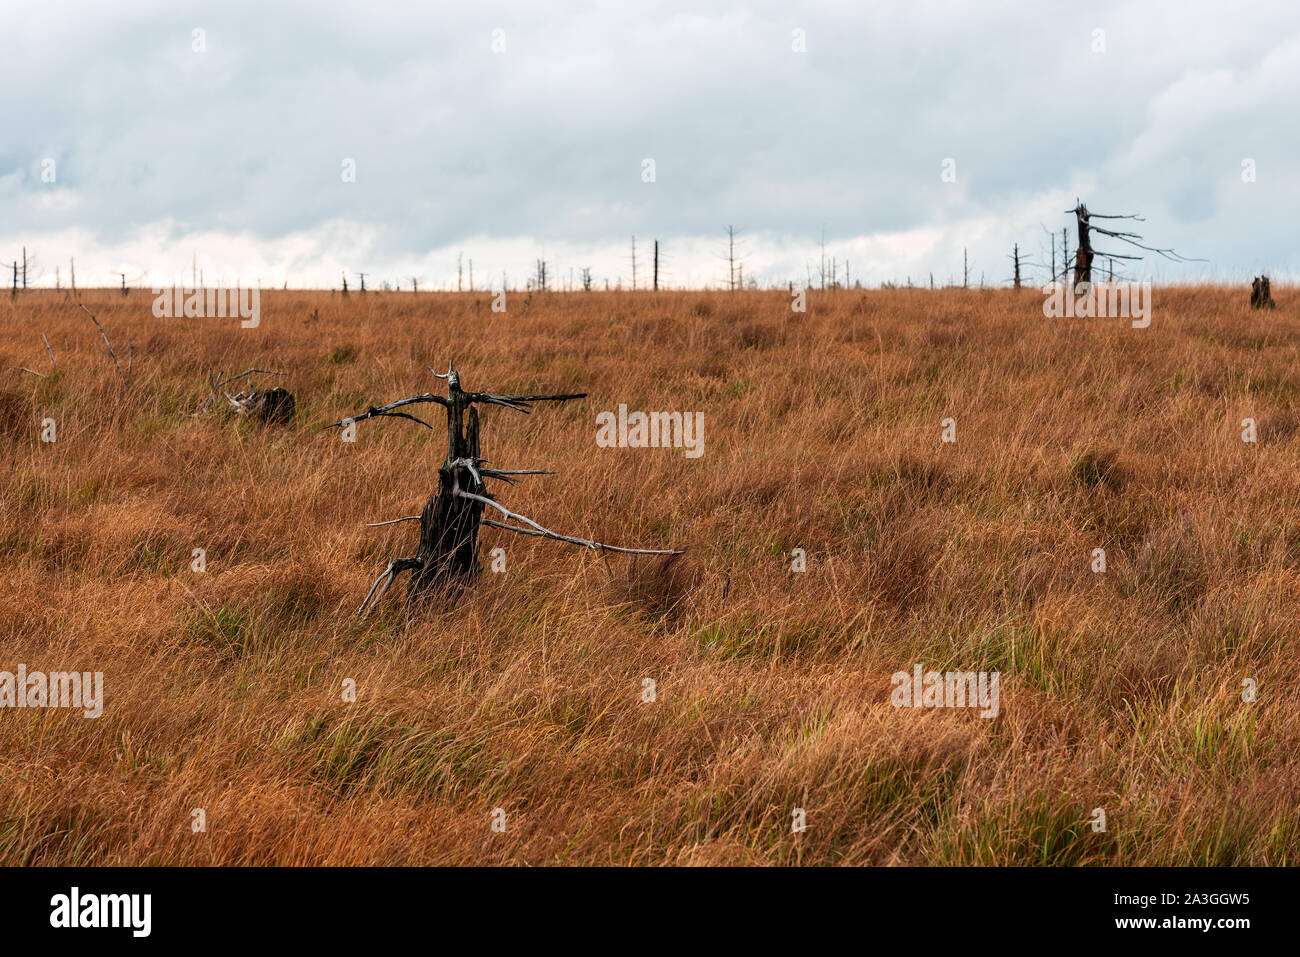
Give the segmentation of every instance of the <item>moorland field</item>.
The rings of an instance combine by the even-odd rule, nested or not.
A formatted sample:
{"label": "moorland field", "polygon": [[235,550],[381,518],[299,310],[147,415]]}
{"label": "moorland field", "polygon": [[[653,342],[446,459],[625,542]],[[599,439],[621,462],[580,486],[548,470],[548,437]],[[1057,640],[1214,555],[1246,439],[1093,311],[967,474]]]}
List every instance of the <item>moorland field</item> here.
{"label": "moorland field", "polygon": [[[1150,328],[1114,319],[1045,319],[1036,290],[810,290],[806,314],[792,313],[786,291],[510,293],[505,314],[491,311],[491,293],[263,292],[257,328],[228,319],[155,319],[149,290],[82,292],[131,374],[125,395],[95,325],[65,292],[34,291],[0,299],[0,669],[103,671],[104,714],[91,720],[70,709],[0,709],[0,864],[1287,864],[1300,858],[1300,309],[1294,288],[1277,289],[1278,309],[1252,313],[1243,287],[1156,287]],[[484,527],[482,576],[456,603],[407,607],[401,581],[367,620],[354,613],[387,561],[414,552],[415,524],[367,525],[420,512],[446,451],[443,417],[360,422],[353,444],[323,426],[377,404],[444,387],[425,369],[452,359],[468,390],[589,393],[583,400],[518,412],[483,408],[483,456],[502,467],[556,470],[498,490],[500,500],[553,530],[618,545],[686,549],[680,559],[610,555]],[[1000,674],[1000,714],[891,706],[891,674],[913,667]],[[299,406],[290,426],[259,426],[217,405],[201,416],[210,371],[252,368],[282,370]],[[700,412],[704,450],[597,448],[595,416],[618,408]],[[489,571],[488,551],[505,548],[506,572]],[[793,548],[806,550],[806,572],[791,571]],[[57,424],[57,441],[41,442],[42,420]]]}

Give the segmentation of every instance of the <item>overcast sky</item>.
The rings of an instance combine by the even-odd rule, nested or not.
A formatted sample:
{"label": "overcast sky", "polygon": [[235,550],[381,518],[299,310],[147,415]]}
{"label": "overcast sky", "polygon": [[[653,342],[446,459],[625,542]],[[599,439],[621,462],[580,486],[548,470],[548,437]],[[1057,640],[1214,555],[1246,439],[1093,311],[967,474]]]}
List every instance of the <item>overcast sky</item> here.
{"label": "overcast sky", "polygon": [[341,271],[369,273],[368,282],[454,286],[458,252],[473,260],[477,285],[521,284],[542,256],[562,283],[588,265],[597,281],[631,283],[630,237],[636,235],[639,285],[647,278],[652,240],[661,240],[665,284],[699,286],[726,280],[725,225],[738,227],[746,273],[764,284],[806,280],[822,239],[856,282],[960,280],[963,247],[969,247],[972,282],[1005,283],[1013,242],[1045,264],[1048,228],[1060,232],[1077,195],[1096,212],[1142,212],[1147,240],[1208,262],[1136,264],[1128,273],[1172,280],[1300,275],[1300,3],[1288,2],[1075,2],[667,3],[392,4],[378,3],[0,3],[6,26],[0,44],[0,260],[11,261],[27,246],[42,285],[75,256],[79,285],[116,283],[119,270],[144,287],[189,279],[195,255],[207,281],[336,287]]}

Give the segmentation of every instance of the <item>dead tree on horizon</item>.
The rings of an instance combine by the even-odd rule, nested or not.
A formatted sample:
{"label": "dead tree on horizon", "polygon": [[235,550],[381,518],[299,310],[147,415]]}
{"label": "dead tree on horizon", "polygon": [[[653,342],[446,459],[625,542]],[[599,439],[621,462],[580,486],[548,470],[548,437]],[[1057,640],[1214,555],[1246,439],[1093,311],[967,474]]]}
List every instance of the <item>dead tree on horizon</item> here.
{"label": "dead tree on horizon", "polygon": [[1022,260],[1019,251],[1018,243],[1013,244],[1013,262],[1014,266],[1013,281],[1013,288],[1019,291],[1022,287],[1022,281],[1021,274]]}
{"label": "dead tree on horizon", "polygon": [[1100,255],[1113,259],[1141,261],[1144,256],[1110,252],[1099,252],[1093,249],[1091,240],[1092,232],[1116,239],[1139,249],[1154,253],[1173,262],[1203,262],[1207,260],[1184,257],[1171,248],[1154,247],[1144,244],[1142,235],[1132,232],[1111,230],[1091,223],[1092,219],[1120,220],[1125,219],[1145,223],[1143,216],[1135,214],[1092,214],[1082,202],[1076,201],[1076,207],[1065,212],[1076,215],[1078,235],[1078,246],[1076,250],[1074,286],[1092,283],[1092,268],[1095,255]]}
{"label": "dead tree on horizon", "polygon": [[[451,362],[447,374],[431,373],[447,382],[446,397],[429,393],[402,399],[337,422],[327,428],[339,428],[374,417],[406,418],[432,430],[428,423],[400,409],[419,403],[441,404],[447,414],[448,451],[439,472],[438,490],[428,499],[421,514],[370,524],[374,527],[410,521],[421,523],[416,556],[392,560],[372,585],[357,613],[363,617],[374,608],[399,574],[405,571],[413,572],[408,587],[408,603],[440,594],[452,597],[477,574],[478,528],[485,525],[521,534],[553,539],[595,550],[632,554],[677,555],[681,551],[624,548],[552,532],[533,520],[503,507],[486,489],[485,478],[516,484],[515,476],[555,474],[547,470],[486,468],[480,450],[478,405],[496,405],[528,414],[534,401],[563,402],[586,397],[585,393],[517,395],[464,391]],[[484,507],[500,512],[504,522],[483,518]]]}
{"label": "dead tree on horizon", "polygon": [[1270,281],[1266,274],[1253,278],[1252,285],[1252,291],[1250,299],[1250,306],[1254,309],[1275,308],[1275,303],[1271,295]]}
{"label": "dead tree on horizon", "polygon": [[729,266],[729,289],[734,292],[737,288],[737,280],[735,244],[736,231],[734,226],[728,225],[726,229],[728,237],[728,249],[727,258]]}
{"label": "dead tree on horizon", "polygon": [[820,245],[819,272],[820,288],[824,290],[826,286],[827,275],[825,245],[825,230],[824,225],[821,232]]}

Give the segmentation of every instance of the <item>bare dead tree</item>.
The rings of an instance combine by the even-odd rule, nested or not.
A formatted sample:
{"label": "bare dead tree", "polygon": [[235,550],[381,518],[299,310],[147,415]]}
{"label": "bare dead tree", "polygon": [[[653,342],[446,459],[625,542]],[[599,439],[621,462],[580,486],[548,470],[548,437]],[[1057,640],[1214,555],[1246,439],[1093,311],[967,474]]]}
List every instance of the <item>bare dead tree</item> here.
{"label": "bare dead tree", "polygon": [[1019,252],[1018,242],[1013,245],[1013,265],[1014,269],[1013,274],[1013,289],[1018,290],[1022,289],[1022,275],[1021,273],[1023,260]]}
{"label": "bare dead tree", "polygon": [[[418,517],[420,533],[415,557],[394,559],[375,580],[357,613],[362,617],[372,611],[401,572],[413,572],[408,588],[408,602],[440,594],[451,596],[477,574],[478,530],[481,524],[525,535],[549,538],[603,552],[674,555],[680,551],[622,548],[550,531],[538,523],[503,506],[487,490],[484,480],[491,479],[516,484],[516,476],[554,474],[544,470],[489,469],[480,454],[478,405],[496,405],[527,414],[534,402],[562,402],[585,397],[585,393],[518,395],[463,391],[455,368],[449,363],[448,374],[432,373],[447,382],[446,397],[428,392],[376,407],[327,427],[335,428],[377,417],[406,418],[432,430],[431,425],[401,409],[420,403],[433,403],[443,407],[447,416],[448,451],[440,469],[438,487]],[[485,507],[499,512],[504,522],[482,518]],[[417,516],[411,516],[371,524],[378,526],[417,520]]]}
{"label": "bare dead tree", "polygon": [[729,266],[729,276],[728,285],[729,289],[734,291],[737,287],[737,274],[736,270],[737,264],[735,247],[736,233],[735,226],[729,225],[726,228],[728,239],[728,249],[727,258]]}
{"label": "bare dead tree", "polygon": [[827,282],[827,273],[825,243],[825,227],[823,226],[821,232],[820,244],[819,273],[819,288],[825,289]]}
{"label": "bare dead tree", "polygon": [[1085,283],[1091,284],[1094,256],[1101,255],[1111,259],[1132,260],[1143,260],[1143,255],[1095,251],[1092,245],[1092,233],[1113,238],[1147,252],[1154,253],[1173,262],[1204,262],[1205,260],[1186,257],[1169,248],[1156,247],[1144,244],[1142,235],[1133,232],[1114,230],[1091,224],[1093,219],[1146,221],[1142,216],[1135,214],[1119,214],[1115,215],[1091,213],[1083,203],[1077,201],[1075,209],[1065,211],[1076,216],[1078,239],[1075,261],[1075,286]]}
{"label": "bare dead tree", "polygon": [[44,270],[39,268],[38,259],[33,255],[29,255],[25,245],[22,249],[22,270],[21,275],[22,287],[24,291],[34,287],[43,274]]}

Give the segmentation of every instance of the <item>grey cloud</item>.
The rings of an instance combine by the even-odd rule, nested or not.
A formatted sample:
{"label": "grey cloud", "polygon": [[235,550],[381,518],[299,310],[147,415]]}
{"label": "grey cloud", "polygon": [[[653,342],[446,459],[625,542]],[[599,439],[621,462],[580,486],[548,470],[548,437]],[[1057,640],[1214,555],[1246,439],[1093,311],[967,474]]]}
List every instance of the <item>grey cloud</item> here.
{"label": "grey cloud", "polygon": [[[964,243],[961,223],[997,224],[974,250],[992,280],[1011,241],[1038,244],[1043,196],[1059,197],[1052,229],[1081,184],[1094,207],[1147,213],[1149,236],[1212,259],[1212,270],[1249,271],[1262,259],[1292,271],[1298,265],[1289,221],[1297,183],[1297,134],[1286,118],[1300,86],[1300,11],[1283,4],[1255,4],[1244,17],[1209,3],[1075,5],[914,3],[884,5],[782,4],[493,5],[413,11],[369,5],[146,5],[129,11],[76,4],[41,8],[41,22],[9,51],[0,69],[5,88],[30,91],[0,106],[0,241],[79,227],[109,246],[139,227],[167,223],[171,235],[246,232],[270,242],[347,221],[376,229],[372,256],[393,264],[482,237],[531,237],[538,245],[623,243],[627,236],[708,237],[735,221],[755,236],[826,236],[832,241],[934,228],[947,231],[931,267],[949,272]],[[39,161],[54,156],[67,203],[44,203]],[[1237,175],[1243,156],[1259,160],[1260,180],[1246,187]],[[957,160],[958,184],[939,182],[944,157]],[[342,159],[356,159],[358,182],[340,182]],[[207,53],[191,52],[191,29],[206,29]],[[657,182],[640,182],[644,157],[657,161]],[[807,54],[790,50],[794,28],[807,31]],[[1106,53],[1090,52],[1093,29],[1106,30]],[[778,280],[800,263],[776,263],[765,278]],[[489,49],[495,28],[505,30],[506,53]]]}

